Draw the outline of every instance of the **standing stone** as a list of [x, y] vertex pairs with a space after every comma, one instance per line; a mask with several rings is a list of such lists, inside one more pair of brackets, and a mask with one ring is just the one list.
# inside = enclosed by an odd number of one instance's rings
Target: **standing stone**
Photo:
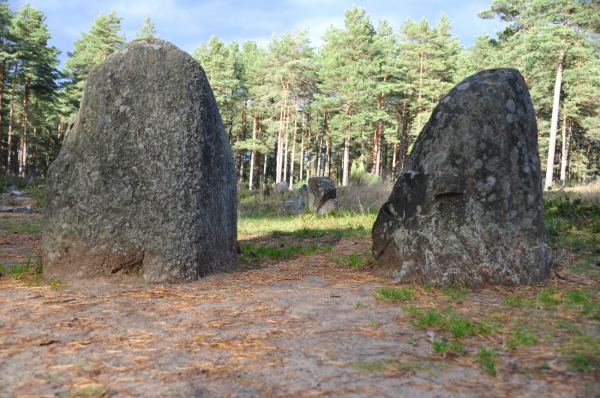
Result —
[[319, 208], [318, 213], [320, 215], [326, 215], [334, 211], [338, 210], [339, 206], [338, 200], [336, 199], [331, 199], [326, 202]]
[[308, 186], [305, 184], [303, 184], [297, 191], [298, 194], [303, 195], [307, 195], [308, 193]]
[[549, 272], [546, 237], [542, 213], [542, 186], [537, 139], [537, 126], [531, 99], [524, 79], [516, 69], [498, 69], [479, 72], [463, 81], [441, 100], [414, 145], [403, 174], [399, 178], [387, 202], [382, 206], [372, 231], [374, 255], [399, 283], [424, 282], [438, 286], [456, 282], [474, 286], [490, 284], [509, 285], [523, 284], [543, 280]]
[[276, 183], [274, 186], [274, 192], [277, 194], [285, 193], [289, 191], [288, 183], [285, 181], [281, 181], [283, 182]]
[[141, 275], [148, 282], [170, 282], [195, 280], [211, 272], [229, 270], [237, 258], [237, 213], [236, 186], [233, 157], [212, 91], [200, 64], [176, 46], [162, 40], [147, 39], [131, 42], [109, 57], [88, 76], [78, 114], [68, 128], [60, 154], [50, 167], [47, 183], [47, 203], [42, 244], [44, 275], [54, 278], [89, 278], [121, 274]]
[[308, 181], [308, 186], [309, 190], [308, 195], [308, 201], [309, 209], [314, 212], [318, 212], [320, 209], [328, 200], [336, 198], [336, 190], [334, 182], [330, 179], [326, 177], [311, 177]]
[[299, 214], [305, 207], [305, 199], [301, 196], [292, 196], [282, 204], [282, 206], [279, 212], [282, 214]]

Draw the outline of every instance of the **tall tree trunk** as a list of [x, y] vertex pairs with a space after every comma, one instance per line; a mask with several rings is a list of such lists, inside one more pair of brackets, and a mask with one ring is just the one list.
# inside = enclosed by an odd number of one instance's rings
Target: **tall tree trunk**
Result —
[[297, 120], [295, 120], [294, 123], [294, 129], [292, 145], [292, 149], [290, 162], [290, 166], [289, 189], [293, 191], [294, 173], [294, 166], [295, 152], [297, 133]]
[[331, 151], [330, 134], [328, 120], [329, 116], [329, 112], [325, 111], [324, 119], [324, 123], [325, 143], [326, 149], [324, 162], [324, 177], [330, 177], [330, 149]]
[[319, 137], [317, 137], [318, 143], [317, 166], [316, 164], [316, 175], [317, 177], [322, 176], [321, 171], [323, 162], [322, 159], [322, 153], [323, 139], [322, 135]]
[[[306, 172], [306, 176], [307, 182], [311, 175], [312, 162], [311, 157], [311, 123], [310, 112], [307, 117], [308, 132], [307, 141], [307, 159]], [[318, 128], [318, 114], [317, 116], [317, 130]]]
[[395, 181], [397, 173], [397, 159], [398, 143], [394, 143], [393, 148], [392, 167], [392, 173], [391, 177], [392, 181]]
[[8, 129], [7, 149], [7, 153], [6, 174], [12, 174], [11, 164], [12, 146], [12, 130], [14, 110], [14, 101], [16, 86], [16, 81], [18, 69], [18, 61], [14, 70], [12, 82], [11, 97], [9, 116]]
[[287, 97], [284, 97], [280, 113], [280, 119], [278, 137], [277, 143], [276, 164], [276, 183], [281, 182], [281, 176], [283, 169], [282, 159], [283, 145], [284, 120], [284, 116], [286, 107]]
[[551, 187], [553, 179], [554, 163], [556, 144], [556, 136], [557, 132], [561, 89], [564, 58], [564, 51], [562, 49], [559, 57], [554, 91], [553, 108], [552, 113], [550, 137], [548, 154], [546, 175], [544, 189], [546, 192]]
[[365, 166], [365, 161], [364, 163], [365, 157], [365, 147], [364, 130], [361, 129], [361, 147], [360, 160], [360, 164], [361, 168], [364, 168]]
[[350, 126], [348, 126], [347, 131], [347, 136], [344, 141], [343, 164], [342, 186], [348, 186], [349, 176], [349, 163], [350, 141]]
[[251, 156], [250, 162], [249, 179], [249, 190], [252, 190], [254, 185], [253, 176], [254, 178], [254, 170], [256, 151], [254, 147], [255, 145], [256, 135], [257, 131], [258, 115], [255, 114], [253, 117], [252, 143]]
[[25, 77], [25, 87], [22, 104], [22, 136], [20, 144], [19, 165], [19, 176], [25, 177], [26, 171], [27, 154], [28, 150], [27, 143], [27, 130], [28, 118], [27, 111], [29, 99], [30, 83], [29, 77]]
[[379, 135], [377, 152], [376, 157], [376, 164], [375, 173], [376, 175], [380, 175], [381, 161], [382, 139], [382, 132], [381, 134], [382, 126], [382, 122], [379, 123], [378, 135]]
[[35, 124], [33, 128], [34, 145], [32, 149], [31, 157], [32, 161], [32, 173], [34, 176], [37, 175], [37, 157], [38, 147], [36, 141], [37, 143], [37, 133], [38, 129], [37, 128], [37, 124]]
[[[2, 116], [3, 102], [3, 98], [5, 85], [6, 71], [6, 60], [0, 62], [0, 158], [2, 157], [3, 151], [3, 120]], [[0, 165], [1, 168], [1, 162]]]
[[282, 181], [288, 181], [289, 177], [288, 176], [288, 157], [289, 152], [288, 149], [289, 127], [290, 109], [288, 104], [286, 115], [285, 137], [284, 146], [284, 169], [282, 179]]
[[419, 90], [417, 108], [417, 134], [420, 134], [421, 128], [421, 121], [422, 105], [422, 101], [423, 79], [423, 71], [424, 65], [423, 61], [424, 53], [421, 53], [420, 62], [419, 86]]
[[562, 146], [561, 169], [560, 179], [562, 188], [566, 185], [566, 176], [568, 161], [568, 156], [570, 148], [571, 132], [571, 128], [569, 129], [569, 133], [567, 137], [566, 130], [566, 115], [563, 118]]
[[299, 177], [299, 181], [303, 181], [303, 176], [304, 160], [305, 156], [304, 145], [304, 134], [302, 134], [301, 144], [300, 153], [300, 162]]
[[268, 150], [267, 150], [264, 155], [263, 166], [263, 178], [262, 180], [263, 188], [266, 188], [267, 176], [267, 172], [268, 154]]

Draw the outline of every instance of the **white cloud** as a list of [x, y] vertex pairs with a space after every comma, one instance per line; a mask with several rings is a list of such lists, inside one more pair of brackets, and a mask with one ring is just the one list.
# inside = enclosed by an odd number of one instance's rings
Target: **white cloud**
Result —
[[[237, 2], [233, 0], [206, 1], [182, 0], [125, 0], [110, 2], [82, 0], [29, 0], [36, 7], [45, 13], [53, 38], [51, 44], [63, 51], [62, 59], [66, 59], [66, 52], [72, 50], [72, 42], [80, 37], [81, 33], [89, 31], [93, 21], [102, 11], [106, 13], [113, 9], [122, 19], [122, 32], [130, 40], [134, 38], [134, 33], [141, 27], [145, 14], [149, 15], [160, 37], [170, 41], [186, 51], [193, 52], [195, 47], [215, 34], [225, 42], [236, 40], [241, 44], [244, 40], [254, 40], [262, 47], [266, 47], [272, 34], [293, 31], [296, 26], [309, 29], [309, 36], [313, 46], [317, 47], [323, 44], [322, 36], [330, 26], [343, 28], [344, 10], [353, 6], [354, 1], [340, 0], [285, 0], [281, 2], [258, 0], [251, 2]], [[365, 8], [375, 26], [383, 16], [387, 19], [397, 31], [402, 21], [409, 17], [418, 21], [423, 15], [433, 25], [443, 9], [454, 22], [453, 33], [459, 36], [462, 44], [472, 44], [474, 36], [487, 29], [490, 34], [502, 24], [478, 19], [476, 13], [489, 6], [489, 0], [472, 0], [468, 2], [451, 2], [440, 0], [421, 0], [417, 2], [403, 2], [387, 0], [374, 1], [364, 1], [357, 5]], [[9, 4], [16, 10], [28, 0], [9, 0]]]

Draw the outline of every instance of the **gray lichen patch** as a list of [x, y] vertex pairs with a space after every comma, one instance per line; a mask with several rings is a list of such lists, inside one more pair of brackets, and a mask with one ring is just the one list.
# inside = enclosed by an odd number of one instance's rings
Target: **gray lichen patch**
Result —
[[201, 66], [187, 54], [168, 42], [152, 39], [131, 42], [112, 55], [92, 72], [87, 80], [78, 114], [69, 127], [60, 154], [50, 167], [47, 185], [47, 204], [42, 245], [45, 276], [62, 279], [108, 277], [125, 273], [139, 275], [149, 282], [163, 282], [193, 280], [212, 272], [228, 270], [236, 261], [237, 233], [237, 205], [233, 157], [212, 92]]
[[549, 271], [545, 232], [542, 214], [542, 189], [537, 137], [537, 126], [528, 90], [521, 74], [516, 69], [498, 69], [480, 72], [466, 79], [454, 88], [438, 105], [416, 142], [402, 174], [396, 183], [388, 201], [382, 207], [372, 230], [373, 252], [397, 282], [427, 282], [432, 285], [445, 285], [455, 282], [476, 286], [489, 284], [512, 285], [534, 282], [545, 278]]

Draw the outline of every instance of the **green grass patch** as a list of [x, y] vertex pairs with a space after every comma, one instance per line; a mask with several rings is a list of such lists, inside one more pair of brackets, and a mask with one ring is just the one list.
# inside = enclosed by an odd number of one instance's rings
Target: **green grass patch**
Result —
[[453, 299], [464, 300], [469, 296], [469, 292], [466, 288], [466, 286], [452, 282], [451, 282], [449, 286], [442, 288], [442, 293], [446, 296], [452, 297]]
[[484, 370], [491, 375], [495, 377], [496, 373], [497, 355], [494, 348], [487, 347], [481, 346], [478, 351], [477, 357]]
[[3, 216], [0, 225], [0, 229], [12, 232], [21, 233], [37, 233], [42, 231], [43, 227], [43, 221], [42, 217], [20, 218], [8, 216]]
[[246, 243], [240, 245], [241, 255], [249, 257], [253, 257], [278, 259], [287, 258], [299, 255], [304, 255], [304, 256], [313, 254], [318, 251], [331, 251], [333, 247], [329, 246], [312, 245], [310, 246], [292, 245], [283, 247], [273, 246], [266, 246]]
[[571, 338], [562, 348], [562, 353], [570, 369], [585, 372], [587, 371], [600, 369], [600, 338], [591, 336], [576, 336]]
[[572, 198], [568, 195], [565, 194], [561, 195], [555, 195], [548, 197], [544, 200], [544, 218], [548, 240], [552, 244], [557, 244], [579, 250], [584, 249], [598, 250], [600, 241], [600, 207], [595, 203], [586, 203], [580, 198]]
[[529, 324], [520, 323], [512, 332], [510, 337], [506, 343], [507, 347], [512, 350], [516, 349], [521, 346], [530, 346], [536, 344], [538, 340], [537, 336], [530, 330]]
[[496, 330], [498, 326], [492, 319], [485, 318], [480, 322], [475, 322], [465, 316], [453, 313], [449, 310], [445, 311], [439, 311], [435, 309], [431, 309], [425, 310], [413, 307], [408, 307], [403, 309], [409, 314], [409, 323], [415, 327], [420, 328], [430, 328], [445, 331], [451, 334], [455, 339], [459, 339], [478, 333], [485, 335], [489, 334]]
[[317, 238], [325, 236], [341, 239], [345, 237], [370, 238], [372, 226], [377, 215], [375, 211], [371, 212], [357, 213], [346, 211], [340, 211], [335, 216], [321, 217], [311, 213], [295, 215], [283, 215], [271, 214], [267, 212], [242, 214], [238, 219], [238, 234], [241, 239], [250, 236], [263, 236], [279, 232], [292, 234], [298, 238]]
[[414, 287], [410, 286], [403, 287], [397, 288], [390, 288], [384, 287], [376, 290], [377, 298], [384, 299], [388, 299], [395, 300], [403, 302], [414, 299], [415, 295], [414, 291]]
[[500, 326], [498, 321], [492, 318], [488, 317], [483, 317], [480, 321], [480, 322], [476, 324], [475, 329], [476, 333], [483, 335], [489, 335], [496, 331], [499, 327]]
[[437, 353], [445, 357], [446, 355], [451, 354], [459, 355], [464, 353], [465, 351], [464, 345], [463, 345], [457, 341], [444, 339], [440, 340], [436, 340], [434, 339], [431, 343], [433, 350]]
[[344, 264], [349, 266], [353, 268], [359, 268], [367, 262], [367, 259], [359, 255], [357, 251], [353, 251], [347, 256], [332, 256], [328, 258], [328, 260]]

